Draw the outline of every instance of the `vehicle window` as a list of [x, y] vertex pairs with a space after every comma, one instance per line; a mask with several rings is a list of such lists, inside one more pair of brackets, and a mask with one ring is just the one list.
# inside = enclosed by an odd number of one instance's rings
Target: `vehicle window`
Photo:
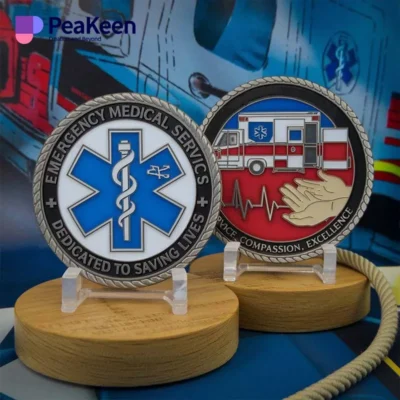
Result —
[[277, 0], [265, 0], [254, 2], [254, 0], [197, 0], [194, 21], [194, 34], [198, 44], [211, 52], [240, 67], [252, 71], [261, 69], [266, 66], [271, 36], [275, 21], [277, 5]]
[[232, 146], [236, 146], [238, 142], [238, 136], [236, 132], [231, 132], [229, 135], [229, 145]]
[[222, 146], [227, 146], [228, 133], [226, 131], [221, 137], [217, 143], [217, 147], [218, 146], [224, 147]]
[[292, 141], [301, 141], [302, 139], [302, 131], [299, 129], [290, 129], [289, 132], [289, 140]]
[[317, 143], [317, 125], [313, 123], [306, 123], [305, 138], [305, 143], [313, 144]]

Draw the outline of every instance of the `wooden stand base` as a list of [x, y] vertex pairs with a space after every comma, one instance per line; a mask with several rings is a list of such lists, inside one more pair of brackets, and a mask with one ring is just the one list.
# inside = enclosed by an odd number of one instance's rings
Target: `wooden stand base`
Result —
[[[219, 284], [188, 274], [188, 314], [180, 316], [173, 315], [169, 305], [161, 301], [154, 302], [114, 299], [88, 299], [72, 314], [61, 313], [61, 279], [54, 280], [39, 285], [24, 293], [15, 304], [15, 331], [16, 351], [21, 361], [33, 370], [53, 378], [74, 383], [95, 386], [143, 386], [173, 382], [201, 375], [223, 365], [235, 354], [238, 344], [238, 301], [233, 292]], [[168, 281], [155, 285], [151, 289], [168, 289], [172, 283]], [[102, 288], [94, 283], [85, 281], [85, 286]]]
[[[370, 284], [364, 275], [338, 264], [336, 284], [332, 285], [323, 284], [321, 280], [314, 274], [303, 274], [246, 272], [240, 276], [236, 282], [224, 282], [222, 278], [223, 272], [223, 254], [219, 253], [197, 259], [191, 266], [190, 272], [204, 278], [212, 279], [216, 282], [223, 283], [233, 291], [239, 299], [240, 309], [240, 327], [245, 329], [274, 332], [307, 332], [331, 329], [351, 324], [361, 319], [368, 314], [370, 307]], [[256, 261], [241, 255], [240, 262], [247, 263]], [[315, 259], [298, 263], [307, 264], [321, 262]]]

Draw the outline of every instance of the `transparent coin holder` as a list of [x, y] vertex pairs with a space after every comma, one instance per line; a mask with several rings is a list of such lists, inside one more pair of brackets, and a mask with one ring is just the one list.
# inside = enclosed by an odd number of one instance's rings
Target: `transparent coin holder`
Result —
[[239, 263], [240, 249], [240, 242], [228, 242], [225, 247], [224, 252], [224, 262], [223, 279], [227, 282], [234, 282], [245, 272], [268, 272], [291, 273], [299, 274], [300, 273], [314, 274], [318, 276], [324, 284], [336, 284], [337, 248], [331, 244], [326, 244], [322, 245], [323, 255], [323, 264], [309, 264], [305, 265], [293, 264], [272, 264], [250, 263]]
[[172, 290], [145, 290], [127, 289], [115, 290], [107, 288], [101, 289], [83, 288], [83, 278], [81, 274], [82, 270], [76, 267], [70, 267], [64, 273], [62, 279], [62, 300], [61, 311], [65, 313], [73, 313], [87, 298], [108, 299], [125, 299], [155, 301], [165, 301], [171, 306], [173, 315], [183, 315], [187, 313], [187, 274], [185, 268], [175, 268], [171, 270], [172, 284]]

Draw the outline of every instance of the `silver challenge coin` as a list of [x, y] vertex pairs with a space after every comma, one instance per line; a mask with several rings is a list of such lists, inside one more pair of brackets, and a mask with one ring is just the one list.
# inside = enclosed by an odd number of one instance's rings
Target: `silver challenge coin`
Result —
[[128, 93], [100, 97], [83, 104], [61, 121], [43, 147], [36, 166], [33, 191], [35, 212], [42, 232], [50, 247], [68, 267], [81, 267], [85, 277], [103, 285], [124, 288], [139, 287], [159, 282], [170, 276], [169, 270], [174, 267], [184, 267], [192, 261], [207, 242], [215, 226], [220, 206], [220, 178], [217, 165], [210, 144], [191, 119], [175, 107], [156, 98]]
[[295, 262], [322, 254], [322, 245], [327, 243], [336, 245], [347, 236], [359, 221], [366, 209], [372, 191], [373, 175], [373, 159], [367, 135], [352, 109], [338, 96], [317, 84], [297, 78], [279, 77], [271, 77], [249, 82], [228, 93], [209, 113], [200, 128], [212, 144], [221, 173], [222, 195], [221, 212], [217, 222], [216, 235], [225, 242], [240, 241], [242, 252], [250, 257], [268, 262]]

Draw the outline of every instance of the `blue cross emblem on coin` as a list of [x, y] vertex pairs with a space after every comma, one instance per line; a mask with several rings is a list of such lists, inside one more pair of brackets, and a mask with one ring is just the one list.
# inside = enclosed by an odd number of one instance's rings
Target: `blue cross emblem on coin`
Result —
[[69, 171], [69, 176], [92, 190], [91, 194], [70, 207], [69, 210], [84, 236], [88, 236], [102, 227], [108, 224], [110, 228], [110, 235], [111, 251], [139, 251], [144, 249], [143, 225], [147, 224], [167, 235], [171, 235], [185, 207], [167, 197], [161, 190], [184, 175], [183, 171], [172, 150], [169, 145], [165, 145], [143, 158], [141, 130], [123, 131], [109, 130], [109, 158], [106, 159], [84, 145]]

